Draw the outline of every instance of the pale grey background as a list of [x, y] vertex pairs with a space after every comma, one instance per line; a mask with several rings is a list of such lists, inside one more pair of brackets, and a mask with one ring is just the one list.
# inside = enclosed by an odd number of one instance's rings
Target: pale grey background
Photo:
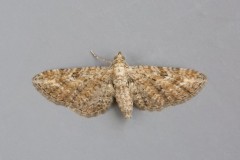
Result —
[[[131, 0], [7, 0], [0, 0], [0, 126], [0, 160], [39, 160], [54, 159], [63, 160], [70, 159], [74, 160], [85, 159], [109, 160], [113, 159], [120, 160], [124, 159], [129, 160], [149, 159], [182, 160], [235, 160], [240, 158], [240, 108], [239, 104], [240, 60], [240, 0], [234, 0]], [[124, 120], [116, 105], [103, 115], [89, 119], [80, 116], [63, 107], [54, 105], [41, 96], [33, 87], [31, 83], [32, 76], [46, 69], [83, 66], [105, 65], [95, 60], [89, 53], [90, 48], [103, 57], [111, 59], [120, 50], [124, 53], [130, 65], [144, 64], [193, 68], [206, 74], [209, 80], [207, 85], [198, 96], [187, 103], [158, 112], [146, 112], [135, 109], [131, 120]]]

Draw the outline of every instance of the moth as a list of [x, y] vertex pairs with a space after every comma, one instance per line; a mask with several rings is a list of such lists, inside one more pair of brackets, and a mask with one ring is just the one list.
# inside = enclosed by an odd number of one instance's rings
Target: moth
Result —
[[[48, 70], [40, 73], [33, 77], [32, 81], [34, 86], [41, 94], [54, 103], [64, 106], [83, 116], [90, 117], [96, 116], [105, 112], [111, 105], [114, 99], [115, 98], [122, 113], [125, 118], [131, 118], [133, 109], [134, 106], [142, 110], [155, 111], [159, 111], [169, 106], [173, 106], [184, 102], [195, 96], [203, 87], [207, 80], [205, 75], [197, 71], [191, 69], [168, 67], [150, 66], [146, 65], [130, 66], [126, 63], [125, 58], [120, 51], [111, 63], [109, 67], [85, 67]], [[92, 51], [92, 53], [96, 58], [101, 59], [97, 56]]]

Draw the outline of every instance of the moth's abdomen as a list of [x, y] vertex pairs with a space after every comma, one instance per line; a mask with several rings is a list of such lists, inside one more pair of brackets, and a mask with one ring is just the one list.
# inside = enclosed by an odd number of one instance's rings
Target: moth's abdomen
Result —
[[115, 94], [116, 100], [119, 106], [119, 107], [125, 118], [131, 118], [133, 109], [133, 103], [132, 99], [130, 95], [130, 91], [127, 85], [121, 85], [123, 86], [119, 86], [115, 88]]

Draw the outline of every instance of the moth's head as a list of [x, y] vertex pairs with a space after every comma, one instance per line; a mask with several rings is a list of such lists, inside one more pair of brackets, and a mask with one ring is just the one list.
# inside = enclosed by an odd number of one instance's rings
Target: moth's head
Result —
[[119, 53], [114, 57], [114, 61], [120, 62], [124, 62], [125, 61], [125, 57], [123, 56], [121, 52], [117, 52]]

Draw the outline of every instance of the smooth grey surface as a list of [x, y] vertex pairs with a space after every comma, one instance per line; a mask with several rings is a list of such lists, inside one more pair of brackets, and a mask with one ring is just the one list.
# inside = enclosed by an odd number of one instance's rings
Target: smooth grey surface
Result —
[[[53, 159], [64, 160], [68, 159], [129, 160], [149, 159], [156, 160], [162, 159], [169, 160], [235, 160], [240, 158], [240, 109], [239, 105], [240, 59], [240, 0], [196, 0], [171, 0], [167, 1], [159, 0], [90, 0], [43, 0], [39, 1], [31, 0], [0, 0], [0, 156], [0, 160], [38, 160]], [[95, 60], [88, 52], [92, 49], [102, 57], [110, 59], [120, 50], [124, 53], [130, 65], [142, 64], [193, 68], [206, 74], [209, 80], [207, 85], [198, 96], [187, 103], [158, 112], [146, 112], [135, 109], [131, 120], [124, 120], [116, 105], [103, 115], [89, 119], [80, 116], [63, 107], [54, 104], [48, 101], [37, 92], [32, 85], [31, 78], [36, 74], [46, 69], [101, 65], [105, 65]]]

